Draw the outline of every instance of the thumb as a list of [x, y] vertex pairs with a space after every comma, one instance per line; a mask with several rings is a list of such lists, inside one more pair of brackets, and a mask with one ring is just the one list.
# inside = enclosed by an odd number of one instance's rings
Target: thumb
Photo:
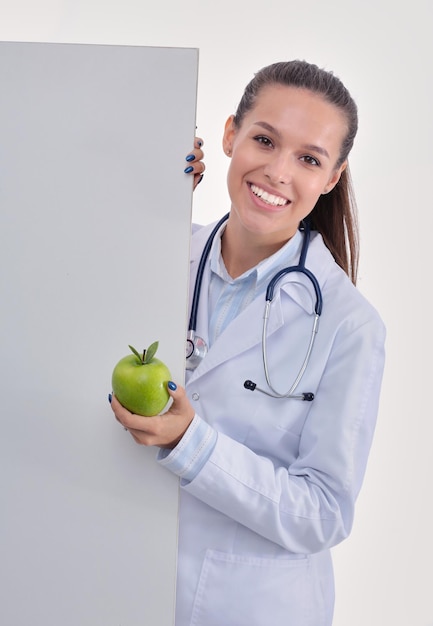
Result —
[[178, 387], [175, 382], [174, 382], [170, 380], [170, 381], [167, 382], [167, 388], [170, 396], [174, 399], [178, 396]]
[[167, 387], [169, 394], [173, 400], [173, 403], [170, 409], [173, 413], [183, 414], [191, 417], [191, 420], [194, 415], [194, 411], [190, 403], [185, 390], [183, 387], [177, 385], [172, 381], [168, 381]]
[[185, 389], [183, 387], [179, 386], [173, 381], [168, 381], [167, 385], [167, 389], [171, 397], [176, 404], [182, 403], [182, 401], [187, 400]]

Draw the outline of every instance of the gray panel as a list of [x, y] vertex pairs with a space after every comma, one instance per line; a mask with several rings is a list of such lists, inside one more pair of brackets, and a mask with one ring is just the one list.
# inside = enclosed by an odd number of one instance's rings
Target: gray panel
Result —
[[1, 480], [0, 622], [9, 626], [109, 626], [168, 625], [173, 623], [177, 527], [178, 481], [154, 463], [155, 450], [138, 447], [114, 418], [107, 401], [113, 366], [134, 344], [139, 350], [157, 339], [161, 343], [158, 355], [169, 365], [174, 380], [183, 383], [192, 180], [183, 174], [183, 163], [194, 137], [198, 50], [118, 46], [0, 43], [0, 188], [1, 322], [0, 326], [2, 422], [0, 449], [2, 467]]

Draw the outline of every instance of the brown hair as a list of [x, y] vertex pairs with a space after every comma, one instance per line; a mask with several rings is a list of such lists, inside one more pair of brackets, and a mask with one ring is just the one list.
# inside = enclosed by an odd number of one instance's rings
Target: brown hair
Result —
[[[348, 129], [335, 167], [337, 168], [347, 159], [355, 138], [358, 126], [357, 106], [343, 83], [333, 74], [305, 61], [296, 60], [292, 61], [275, 63], [261, 69], [247, 85], [234, 117], [234, 124], [239, 128], [246, 113], [254, 107], [258, 94], [267, 85], [278, 84], [305, 89], [322, 96], [325, 100], [339, 108], [346, 117]], [[342, 173], [339, 181], [331, 192], [320, 196], [310, 215], [311, 227], [320, 233], [336, 261], [349, 276], [354, 284], [356, 283], [359, 253], [359, 240], [356, 205], [350, 173], [348, 166]]]

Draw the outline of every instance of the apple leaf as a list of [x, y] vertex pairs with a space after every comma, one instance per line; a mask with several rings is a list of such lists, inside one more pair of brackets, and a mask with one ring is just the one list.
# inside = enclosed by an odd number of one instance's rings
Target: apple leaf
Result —
[[148, 364], [152, 360], [156, 353], [159, 345], [159, 344], [158, 340], [150, 345], [145, 353], [145, 355], [143, 361], [144, 364]]
[[138, 359], [141, 365], [142, 364], [144, 363], [144, 359], [143, 361], [142, 357], [135, 348], [130, 345], [128, 346], [133, 353]]

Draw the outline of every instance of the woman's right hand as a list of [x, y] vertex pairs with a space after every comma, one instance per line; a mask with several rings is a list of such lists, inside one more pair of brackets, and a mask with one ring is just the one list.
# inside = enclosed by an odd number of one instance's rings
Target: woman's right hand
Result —
[[168, 410], [164, 413], [151, 417], [144, 417], [132, 413], [122, 406], [115, 396], [110, 393], [109, 398], [111, 406], [116, 418], [132, 436], [137, 443], [146, 446], [156, 446], [167, 449], [173, 449], [179, 442], [185, 433], [194, 417], [195, 412], [189, 401], [184, 388], [170, 381], [167, 385], [167, 390], [173, 401]]
[[189, 175], [193, 175], [193, 189], [195, 189], [202, 179], [205, 169], [205, 165], [203, 161], [204, 153], [202, 149], [203, 145], [203, 141], [200, 137], [195, 137], [194, 145], [193, 149], [186, 157], [187, 165], [184, 170], [185, 173]]

